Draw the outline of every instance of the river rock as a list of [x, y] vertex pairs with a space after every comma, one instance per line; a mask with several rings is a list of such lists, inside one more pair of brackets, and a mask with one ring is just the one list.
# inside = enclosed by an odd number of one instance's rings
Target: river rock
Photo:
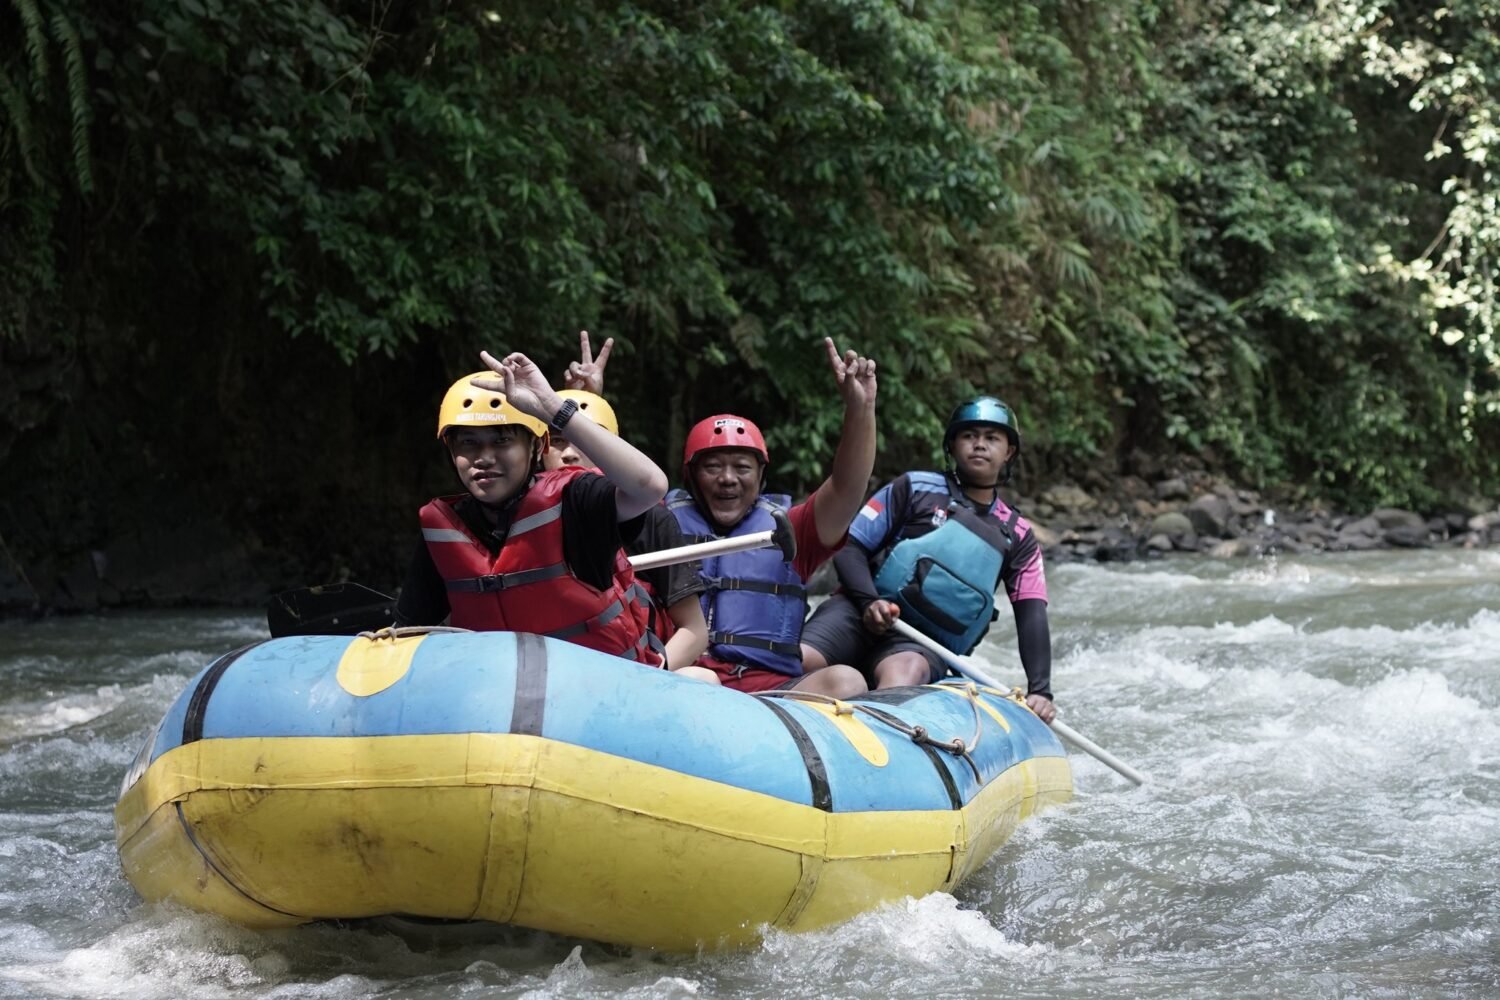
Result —
[[1156, 516], [1151, 523], [1148, 531], [1148, 535], [1164, 535], [1170, 538], [1174, 538], [1195, 533], [1193, 522], [1185, 515], [1179, 512], [1168, 512]]
[[1038, 544], [1044, 549], [1050, 549], [1056, 547], [1061, 539], [1058, 532], [1043, 524], [1031, 522], [1032, 532]]
[[1172, 540], [1167, 534], [1153, 534], [1146, 540], [1146, 546], [1148, 550], [1163, 553], [1172, 551], [1174, 547]]
[[1184, 512], [1198, 534], [1208, 537], [1221, 538], [1229, 533], [1230, 506], [1228, 501], [1219, 496], [1211, 494], [1196, 498]]
[[1187, 552], [1196, 552], [1200, 550], [1201, 546], [1199, 536], [1192, 531], [1185, 535], [1173, 536], [1172, 539], [1174, 545], [1177, 550]]
[[1243, 537], [1221, 541], [1212, 546], [1207, 552], [1212, 558], [1226, 559], [1244, 557], [1253, 554], [1255, 548], [1253, 540]]
[[1399, 527], [1418, 528], [1425, 530], [1425, 520], [1419, 515], [1411, 511], [1397, 508], [1380, 508], [1373, 511], [1370, 515], [1379, 525], [1382, 530], [1388, 530]]
[[1043, 491], [1040, 498], [1042, 502], [1047, 504], [1058, 510], [1069, 512], [1077, 512], [1091, 510], [1097, 505], [1096, 499], [1075, 485], [1063, 484], [1051, 487]]
[[1398, 525], [1385, 531], [1382, 537], [1387, 544], [1398, 547], [1407, 548], [1418, 548], [1429, 547], [1431, 543], [1425, 523], [1420, 523], [1416, 525], [1404, 524]]
[[1338, 533], [1341, 538], [1358, 536], [1370, 538], [1375, 538], [1379, 536], [1382, 530], [1380, 524], [1375, 518], [1368, 516], [1348, 523], [1340, 527]]
[[1155, 495], [1160, 500], [1186, 500], [1190, 497], [1189, 489], [1185, 480], [1179, 477], [1175, 477], [1155, 483]]
[[1500, 524], [1500, 511], [1492, 511], [1469, 518], [1467, 526], [1470, 531], [1484, 533], [1492, 527]]
[[1382, 539], [1374, 536], [1358, 533], [1341, 533], [1327, 545], [1328, 551], [1367, 551], [1381, 548], [1384, 544]]

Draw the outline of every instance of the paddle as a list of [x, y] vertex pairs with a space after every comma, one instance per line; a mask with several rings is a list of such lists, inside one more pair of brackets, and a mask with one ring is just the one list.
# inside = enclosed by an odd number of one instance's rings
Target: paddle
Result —
[[395, 599], [358, 583], [335, 583], [287, 591], [273, 596], [267, 607], [267, 620], [272, 637], [325, 634], [353, 635], [363, 631], [371, 631], [394, 624]]
[[[891, 624], [897, 632], [943, 658], [961, 675], [992, 688], [1006, 688], [993, 678], [971, 658], [958, 655], [919, 631], [909, 624], [898, 619]], [[1050, 727], [1072, 745], [1097, 759], [1137, 785], [1143, 784], [1146, 779], [1142, 774], [1059, 720], [1054, 719]]]
[[[291, 590], [275, 595], [267, 606], [267, 620], [272, 637], [319, 634], [352, 635], [385, 627], [394, 623], [395, 599], [358, 583], [338, 583]], [[632, 556], [628, 561], [634, 570], [647, 570], [689, 562], [705, 557], [776, 546], [788, 562], [796, 556], [796, 539], [787, 514], [775, 510], [776, 528], [743, 536], [718, 539]]]

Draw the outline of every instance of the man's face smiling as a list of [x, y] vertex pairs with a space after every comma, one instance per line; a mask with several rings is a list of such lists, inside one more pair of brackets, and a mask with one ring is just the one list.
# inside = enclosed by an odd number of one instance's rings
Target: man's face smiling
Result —
[[475, 499], [487, 504], [498, 504], [516, 494], [530, 478], [533, 435], [526, 429], [515, 426], [484, 427], [461, 427], [450, 431], [447, 440], [459, 476], [464, 486]]
[[1012, 452], [1010, 441], [1004, 429], [997, 425], [981, 424], [964, 428], [955, 434], [951, 447], [951, 452], [963, 480], [968, 483], [987, 486], [997, 482], [1004, 466]]
[[690, 466], [690, 474], [698, 496], [715, 523], [722, 528], [732, 528], [741, 521], [760, 495], [762, 467], [758, 454], [750, 449], [722, 448], [703, 452]]

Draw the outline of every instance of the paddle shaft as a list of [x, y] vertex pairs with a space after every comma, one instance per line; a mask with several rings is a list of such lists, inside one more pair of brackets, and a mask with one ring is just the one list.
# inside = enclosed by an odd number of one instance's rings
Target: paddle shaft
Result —
[[775, 531], [768, 530], [747, 535], [713, 540], [629, 557], [628, 561], [634, 570], [649, 570], [696, 560], [707, 556], [720, 555], [758, 549], [776, 544]]
[[[1001, 684], [975, 663], [972, 659], [955, 653], [919, 631], [909, 624], [898, 619], [891, 624], [897, 632], [943, 658], [961, 675], [990, 687], [1004, 689], [1006, 685]], [[1050, 726], [1057, 734], [1082, 751], [1092, 756], [1137, 785], [1146, 783], [1144, 775], [1059, 720], [1055, 719]]]

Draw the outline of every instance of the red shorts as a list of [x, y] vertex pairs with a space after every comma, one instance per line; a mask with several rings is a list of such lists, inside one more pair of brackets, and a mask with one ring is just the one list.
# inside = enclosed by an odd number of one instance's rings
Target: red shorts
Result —
[[790, 688], [802, 679], [774, 671], [740, 664], [734, 664], [705, 655], [699, 658], [695, 664], [713, 670], [724, 687], [748, 693]]

